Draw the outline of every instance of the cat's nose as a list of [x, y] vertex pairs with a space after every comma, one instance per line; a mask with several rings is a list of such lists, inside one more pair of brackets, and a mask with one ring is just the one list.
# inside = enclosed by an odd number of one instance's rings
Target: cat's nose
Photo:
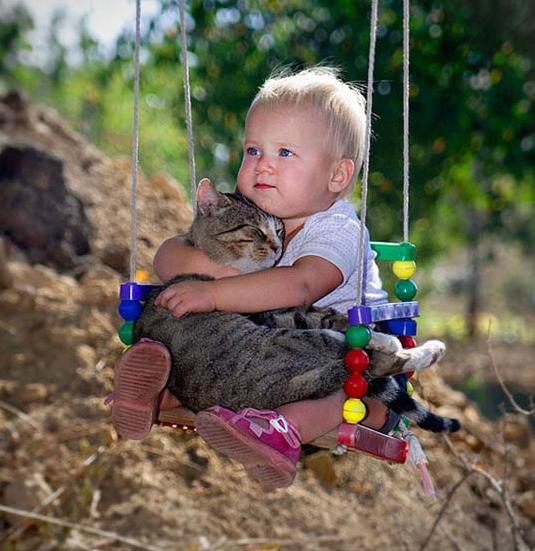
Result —
[[280, 249], [280, 244], [276, 242], [270, 240], [268, 243], [268, 245], [273, 252], [277, 253]]

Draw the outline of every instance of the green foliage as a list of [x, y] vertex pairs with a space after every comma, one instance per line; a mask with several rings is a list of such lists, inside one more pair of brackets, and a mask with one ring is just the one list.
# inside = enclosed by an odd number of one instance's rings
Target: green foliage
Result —
[[[522, 1], [413, 0], [411, 12], [411, 239], [418, 244], [418, 262], [470, 239], [469, 223], [475, 211], [486, 229], [500, 239], [519, 240], [528, 249], [535, 238], [534, 196], [535, 122], [532, 115], [535, 90], [534, 41], [535, 5]], [[369, 1], [285, 0], [190, 0], [187, 19], [198, 174], [210, 176], [224, 188], [232, 188], [241, 157], [242, 129], [247, 109], [260, 83], [274, 70], [289, 65], [295, 68], [321, 62], [340, 66], [344, 78], [363, 83], [367, 76]], [[55, 106], [86, 136], [109, 154], [130, 154], [132, 128], [133, 30], [127, 30], [117, 39], [112, 56], [105, 55], [83, 21], [79, 25], [79, 64], [68, 66], [65, 51], [51, 32], [49, 66], [43, 71], [23, 63], [23, 52], [30, 47], [24, 38], [32, 23], [22, 9], [0, 23], [1, 81], [5, 87], [17, 84]], [[401, 2], [386, 0], [380, 3], [374, 98], [375, 121], [370, 174], [369, 224], [374, 240], [401, 241], [402, 173], [402, 25]], [[188, 187], [182, 80], [176, 2], [162, 0], [160, 13], [145, 25], [143, 33], [140, 121], [140, 157], [146, 173], [166, 169]]]

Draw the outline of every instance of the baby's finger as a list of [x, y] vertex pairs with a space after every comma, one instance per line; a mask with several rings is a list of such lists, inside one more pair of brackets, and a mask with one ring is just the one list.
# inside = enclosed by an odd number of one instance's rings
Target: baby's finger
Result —
[[174, 310], [182, 301], [181, 297], [177, 295], [175, 295], [169, 298], [169, 299], [163, 307], [167, 309], [172, 312], [174, 312]]
[[171, 288], [168, 288], [158, 295], [157, 300], [156, 298], [155, 304], [159, 306], [166, 307], [171, 299], [175, 296], [176, 296], [176, 290]]
[[170, 310], [173, 315], [173, 316], [178, 318], [185, 314], [189, 313], [189, 308], [188, 310], [187, 306], [182, 302], [177, 303], [174, 307], [170, 308]]

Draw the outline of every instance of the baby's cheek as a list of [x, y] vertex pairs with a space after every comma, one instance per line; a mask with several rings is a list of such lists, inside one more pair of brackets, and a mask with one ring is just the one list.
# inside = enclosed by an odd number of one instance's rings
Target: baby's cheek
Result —
[[248, 198], [249, 198], [247, 187], [242, 182], [238, 176], [236, 191], [238, 191], [243, 195]]

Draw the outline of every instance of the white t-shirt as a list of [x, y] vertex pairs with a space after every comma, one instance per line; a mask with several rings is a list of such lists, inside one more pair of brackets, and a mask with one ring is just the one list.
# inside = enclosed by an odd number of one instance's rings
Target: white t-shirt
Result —
[[[355, 305], [356, 295], [358, 251], [361, 225], [353, 207], [348, 201], [342, 199], [337, 201], [327, 210], [314, 214], [307, 219], [302, 229], [293, 237], [277, 266], [291, 266], [300, 258], [307, 256], [317, 256], [334, 264], [343, 274], [343, 282], [330, 293], [313, 304], [319, 307], [330, 307], [344, 313]], [[387, 303], [387, 294], [383, 289], [377, 265], [375, 261], [376, 253], [370, 248], [368, 229], [365, 233], [364, 271], [363, 278], [364, 284], [363, 303], [368, 306]]]

